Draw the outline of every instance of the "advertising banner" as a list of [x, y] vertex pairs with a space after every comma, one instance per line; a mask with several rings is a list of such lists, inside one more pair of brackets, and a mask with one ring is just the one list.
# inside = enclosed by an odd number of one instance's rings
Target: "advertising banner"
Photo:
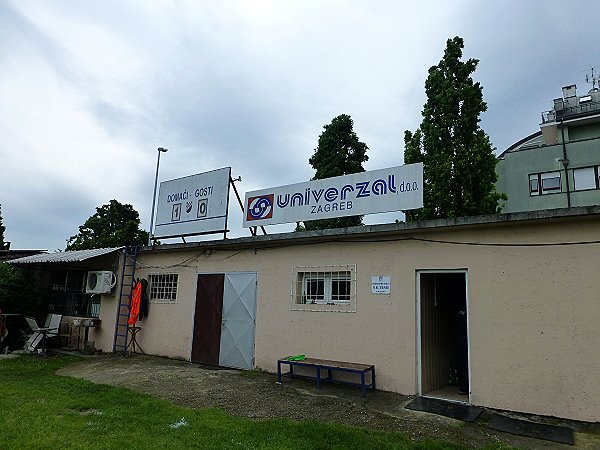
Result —
[[160, 183], [157, 208], [156, 223], [154, 237], [159, 238], [175, 237], [224, 231], [227, 226], [227, 216], [230, 176], [230, 166], [212, 171], [189, 176]]
[[413, 164], [365, 172], [248, 192], [245, 196], [245, 203], [244, 227], [296, 222], [310, 220], [379, 213], [415, 209], [423, 206], [423, 163]]

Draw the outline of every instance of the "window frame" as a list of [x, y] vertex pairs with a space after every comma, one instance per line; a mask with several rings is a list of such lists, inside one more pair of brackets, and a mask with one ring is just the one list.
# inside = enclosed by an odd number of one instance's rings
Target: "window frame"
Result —
[[[536, 196], [540, 195], [540, 182], [539, 175], [541, 174], [529, 174], [529, 195], [532, 196]], [[535, 188], [532, 187], [532, 182], [536, 183], [535, 184]]]
[[[548, 195], [562, 193], [562, 171], [558, 170], [559, 171], [551, 171], [547, 172], [533, 173], [529, 174], [529, 195], [532, 196]], [[558, 178], [558, 186], [549, 188], [544, 188], [544, 180], [553, 180]], [[532, 188], [532, 182], [536, 183], [537, 190]], [[557, 174], [554, 176], [549, 176], [549, 175]]]
[[[596, 165], [579, 167], [572, 169], [573, 185], [573, 191], [578, 192], [594, 190], [600, 189], [600, 166]], [[594, 175], [595, 187], [582, 189], [577, 189], [576, 185], [575, 174], [576, 170], [582, 170], [584, 169], [593, 169]]]
[[77, 269], [62, 269], [50, 270], [48, 284], [49, 293], [48, 306], [50, 312], [65, 315], [76, 317], [98, 317], [94, 314], [99, 314], [100, 310], [100, 295], [85, 293], [86, 275], [87, 269], [75, 268]]
[[[356, 312], [356, 265], [325, 265], [323, 266], [296, 266], [292, 268], [291, 291], [291, 310], [296, 311]], [[316, 290], [311, 288], [316, 281]]]
[[[170, 272], [166, 273], [148, 273], [148, 298], [150, 303], [174, 304], [178, 302], [179, 273], [175, 272]], [[163, 283], [163, 286], [155, 286], [155, 283]], [[170, 295], [172, 297], [170, 300], [167, 290], [171, 289]], [[163, 295], [157, 296], [158, 293]], [[171, 280], [167, 278], [171, 276]]]

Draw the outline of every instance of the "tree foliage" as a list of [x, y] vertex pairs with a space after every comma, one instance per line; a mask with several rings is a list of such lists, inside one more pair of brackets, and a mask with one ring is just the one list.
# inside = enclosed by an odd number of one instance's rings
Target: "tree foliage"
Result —
[[0, 206], [0, 249], [4, 248], [5, 242], [5, 240], [4, 233], [6, 229], [4, 225], [3, 224], [3, 220], [1, 210], [1, 204]]
[[462, 38], [456, 37], [448, 40], [443, 58], [438, 65], [431, 67], [425, 85], [427, 99], [422, 112], [423, 119], [420, 128], [413, 133], [406, 131], [404, 161], [408, 163], [424, 162], [424, 208], [407, 212], [407, 220], [418, 220], [438, 218], [448, 218], [500, 212], [499, 201], [507, 197], [495, 191], [496, 174], [495, 167], [497, 162], [489, 137], [480, 127], [480, 114], [487, 110], [480, 83], [475, 83], [471, 77], [479, 61], [471, 58], [462, 62], [464, 43]]
[[129, 204], [122, 204], [116, 200], [112, 200], [107, 204], [96, 208], [96, 213], [87, 219], [83, 225], [79, 227], [79, 233], [71, 237], [67, 242], [66, 250], [82, 250], [98, 248], [116, 247], [134, 245], [145, 245], [149, 239], [148, 232], [139, 228], [140, 221], [138, 212]]
[[37, 283], [33, 280], [31, 276], [18, 268], [6, 263], [0, 263], [0, 309], [4, 312], [15, 313], [19, 313], [30, 316], [37, 317], [43, 316], [47, 313], [48, 303], [48, 292], [42, 289], [36, 287]]
[[[368, 159], [367, 153], [368, 147], [365, 143], [360, 141], [353, 129], [353, 120], [349, 115], [343, 114], [334, 118], [330, 124], [323, 126], [324, 130], [319, 137], [318, 146], [308, 161], [315, 170], [314, 180], [356, 173], [365, 171], [363, 165]], [[339, 218], [304, 221], [305, 230], [336, 228], [362, 225], [362, 216], [349, 216]]]

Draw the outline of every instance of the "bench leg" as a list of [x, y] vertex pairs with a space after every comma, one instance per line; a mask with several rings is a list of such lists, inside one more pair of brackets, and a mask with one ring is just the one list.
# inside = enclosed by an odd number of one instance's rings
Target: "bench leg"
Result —
[[366, 397], [365, 386], [365, 372], [361, 372], [360, 377], [361, 375], [361, 397]]
[[316, 381], [317, 389], [321, 390], [320, 389], [320, 367], [317, 367], [316, 370]]
[[375, 390], [376, 390], [376, 380], [375, 369], [373, 366], [372, 371], [372, 389]]
[[278, 361], [277, 368], [278, 366], [277, 375], [277, 383], [281, 384], [281, 362]]

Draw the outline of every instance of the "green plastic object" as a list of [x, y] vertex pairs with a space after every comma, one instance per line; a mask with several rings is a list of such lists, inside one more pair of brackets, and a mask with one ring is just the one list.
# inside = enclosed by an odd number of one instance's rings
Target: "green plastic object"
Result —
[[301, 354], [303, 355], [290, 356], [286, 358], [289, 361], [302, 361], [306, 359], [305, 355]]

